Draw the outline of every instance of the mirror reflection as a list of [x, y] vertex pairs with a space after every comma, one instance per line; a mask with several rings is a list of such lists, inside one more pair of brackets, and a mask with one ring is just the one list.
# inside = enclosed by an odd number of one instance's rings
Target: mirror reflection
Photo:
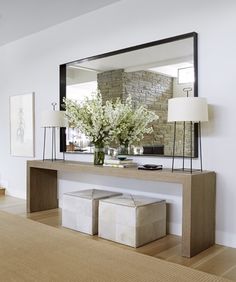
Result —
[[[129, 149], [129, 154], [146, 155], [155, 155], [168, 156], [172, 155], [173, 145], [173, 124], [167, 122], [168, 99], [187, 95], [192, 96], [197, 96], [195, 76], [196, 78], [196, 66], [194, 65], [196, 57], [194, 45], [194, 36], [190, 36], [186, 38], [152, 46], [124, 52], [112, 55], [95, 57], [66, 64], [66, 97], [74, 100], [81, 101], [86, 97], [90, 97], [91, 93], [99, 89], [102, 95], [103, 100], [115, 100], [119, 97], [123, 102], [130, 94], [134, 105], [144, 105], [150, 110], [155, 112], [160, 118], [152, 123], [153, 132], [145, 136], [142, 141]], [[88, 138], [77, 129], [68, 128], [66, 131], [66, 152], [82, 152], [89, 153], [93, 152], [93, 147]], [[182, 126], [177, 124], [176, 154], [181, 156], [183, 147], [182, 140]], [[188, 140], [186, 140], [186, 148], [188, 151]], [[190, 130], [186, 135], [190, 136]], [[185, 155], [189, 155], [190, 151]]]

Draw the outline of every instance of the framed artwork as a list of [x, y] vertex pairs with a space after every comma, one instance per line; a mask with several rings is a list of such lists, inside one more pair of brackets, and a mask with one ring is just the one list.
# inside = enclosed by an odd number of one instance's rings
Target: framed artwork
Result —
[[10, 140], [11, 156], [15, 156], [34, 157], [34, 93], [27, 93], [29, 94], [18, 95], [10, 97]]

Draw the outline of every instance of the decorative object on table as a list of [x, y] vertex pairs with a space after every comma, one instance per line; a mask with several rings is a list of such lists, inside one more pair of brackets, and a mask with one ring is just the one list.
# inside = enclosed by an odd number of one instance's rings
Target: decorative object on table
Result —
[[133, 159], [123, 158], [119, 159], [119, 158], [115, 159], [106, 159], [106, 163], [113, 164], [123, 164], [121, 163], [125, 164], [128, 164], [133, 163]]
[[162, 170], [163, 168], [163, 166], [161, 165], [149, 164], [146, 164], [138, 166], [138, 169], [143, 170], [153, 170], [151, 171], [156, 170]]
[[142, 139], [143, 139], [145, 134], [149, 134], [153, 132], [153, 127], [152, 129], [151, 123], [159, 118], [154, 112], [149, 110], [143, 105], [135, 106], [133, 105], [131, 96], [128, 96], [124, 104], [121, 100], [117, 100], [114, 109], [114, 114], [116, 118], [116, 122], [115, 139], [119, 145], [119, 149], [118, 154], [129, 154], [129, 145], [135, 145], [139, 144]]
[[128, 155], [129, 153], [129, 144], [127, 143], [125, 144], [120, 144], [118, 147], [118, 155]]
[[96, 146], [98, 145], [95, 145], [94, 152], [94, 165], [102, 165], [104, 164], [105, 154], [105, 150], [104, 146], [99, 147], [101, 146], [100, 145]]
[[132, 149], [134, 155], [143, 155], [144, 151], [144, 147], [142, 146], [133, 146]]
[[[118, 155], [117, 158], [119, 161], [124, 161], [128, 158], [126, 156]], [[128, 160], [130, 160], [129, 158]]]
[[34, 93], [30, 93], [28, 94], [18, 95], [10, 97], [10, 141], [11, 155], [15, 156], [34, 157]]
[[[193, 151], [193, 139], [192, 141], [193, 124], [196, 123], [198, 124], [199, 141], [200, 163], [200, 171], [202, 171], [202, 156], [201, 133], [201, 122], [205, 122], [208, 121], [208, 107], [206, 99], [201, 97], [179, 97], [177, 98], [173, 98], [168, 100], [168, 122], [174, 122], [174, 130], [172, 162], [172, 173], [174, 170], [175, 153], [176, 133], [176, 122], [183, 122], [183, 145], [182, 166], [181, 170], [184, 171], [186, 170], [192, 173], [193, 169], [192, 167]], [[190, 169], [185, 169], [185, 157], [186, 159], [185, 152], [185, 130], [186, 122], [190, 122]]]
[[108, 147], [107, 153], [110, 158], [115, 159], [117, 157], [118, 151], [116, 148]]
[[166, 235], [166, 202], [163, 200], [136, 195], [123, 195], [106, 199], [100, 201], [99, 205], [98, 236], [103, 238], [134, 247], [138, 247], [145, 244], [160, 238]]
[[104, 166], [110, 167], [125, 168], [132, 167], [136, 167], [137, 165], [138, 164], [132, 161], [134, 160], [125, 158], [120, 159], [118, 158], [116, 159], [106, 159], [104, 163]]
[[124, 150], [127, 154], [128, 145], [138, 143], [144, 136], [144, 135], [152, 132], [152, 127], [147, 127], [150, 123], [159, 118], [154, 112], [147, 110], [143, 105], [136, 108], [133, 107], [131, 97], [128, 97], [123, 104], [118, 98], [116, 102], [108, 101], [103, 103], [101, 94], [99, 91], [93, 94], [92, 98], [85, 98], [85, 100], [81, 102], [77, 102], [70, 99], [64, 99], [67, 119], [71, 127], [79, 128], [82, 133], [86, 135], [95, 146], [94, 153], [94, 165], [101, 165], [104, 163], [105, 153], [104, 147], [112, 143], [118, 143]]
[[[47, 133], [47, 129], [50, 129], [51, 133], [51, 161], [55, 161], [57, 160], [56, 151], [56, 129], [66, 127], [65, 112], [63, 111], [57, 111], [56, 108], [57, 103], [52, 103], [52, 110], [48, 111], [44, 111], [42, 114], [41, 121], [41, 125], [44, 129], [43, 153], [43, 160], [45, 160], [46, 142]], [[65, 158], [64, 152], [63, 151], [63, 161]]]
[[84, 101], [80, 102], [74, 101], [70, 99], [64, 99], [66, 111], [66, 116], [70, 125], [68, 126], [80, 129], [81, 133], [85, 134], [95, 146], [94, 151], [94, 165], [103, 165], [105, 156], [105, 146], [109, 144], [112, 140], [114, 135], [113, 110], [113, 106], [112, 102], [107, 101], [105, 105], [103, 103], [101, 93], [93, 93], [91, 98], [86, 97]]
[[68, 142], [70, 143], [66, 146], [66, 150], [70, 152], [71, 150], [71, 152], [75, 151], [75, 144], [72, 142]]

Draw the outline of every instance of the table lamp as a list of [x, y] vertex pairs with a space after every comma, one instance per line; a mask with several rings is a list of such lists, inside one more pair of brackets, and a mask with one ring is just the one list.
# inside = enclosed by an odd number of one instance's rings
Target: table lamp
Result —
[[201, 122], [205, 122], [208, 121], [208, 107], [206, 99], [201, 97], [179, 97], [173, 98], [168, 100], [168, 122], [174, 122], [174, 138], [173, 143], [172, 166], [172, 173], [174, 169], [176, 134], [176, 122], [183, 122], [183, 163], [182, 170], [185, 170], [184, 159], [185, 161], [185, 122], [190, 122], [190, 172], [192, 173], [193, 169], [192, 168], [192, 161], [193, 157], [192, 155], [193, 151], [192, 132], [194, 123], [198, 124], [199, 143], [200, 159], [200, 169], [202, 172], [202, 156], [201, 133]]
[[[44, 133], [43, 152], [43, 162], [45, 159], [46, 141], [47, 133], [47, 129], [51, 129], [51, 160], [54, 161], [57, 159], [56, 156], [56, 128], [59, 128], [66, 127], [65, 112], [63, 111], [58, 111], [54, 108], [56, 108], [56, 103], [52, 103], [53, 110], [45, 111], [42, 114], [41, 121], [41, 125], [44, 129]], [[63, 153], [63, 161], [64, 159], [64, 151]]]

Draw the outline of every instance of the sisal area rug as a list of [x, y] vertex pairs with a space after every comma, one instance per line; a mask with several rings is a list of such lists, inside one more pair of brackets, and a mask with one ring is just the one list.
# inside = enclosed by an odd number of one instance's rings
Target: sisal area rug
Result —
[[211, 275], [198, 271], [127, 250], [122, 249], [89, 239], [89, 238], [77, 236], [64, 230], [51, 227], [21, 217], [0, 212], [0, 281], [7, 282], [29, 281], [72, 282], [156, 282], [174, 281], [177, 282], [207, 281], [230, 281], [225, 279]]

